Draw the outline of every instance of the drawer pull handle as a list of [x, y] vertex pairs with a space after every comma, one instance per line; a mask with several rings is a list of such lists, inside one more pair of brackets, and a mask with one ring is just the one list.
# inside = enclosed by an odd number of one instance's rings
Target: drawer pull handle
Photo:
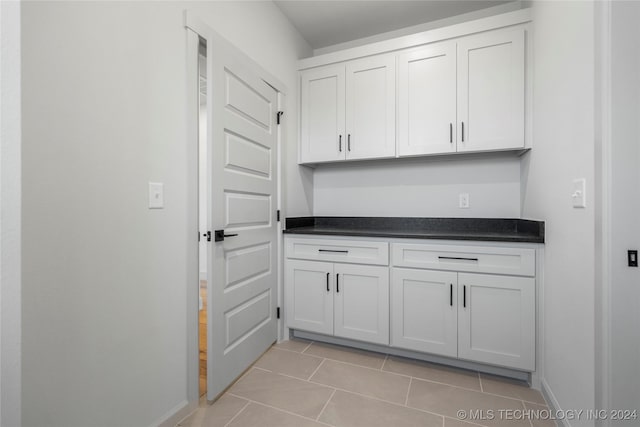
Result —
[[330, 287], [329, 280], [330, 274], [328, 271], [326, 274], [326, 288], [327, 292], [330, 292]]
[[439, 256], [438, 255], [438, 259], [445, 260], [456, 260], [471, 261], [478, 262], [478, 258], [459, 257], [458, 257]]
[[339, 293], [339, 274], [336, 274], [336, 292]]
[[463, 307], [466, 308], [466, 285], [463, 285]]
[[322, 252], [337, 253], [343, 253], [348, 254], [349, 251], [347, 250], [332, 250], [322, 249], [318, 249], [318, 252]]
[[450, 306], [453, 306], [453, 284], [450, 284]]

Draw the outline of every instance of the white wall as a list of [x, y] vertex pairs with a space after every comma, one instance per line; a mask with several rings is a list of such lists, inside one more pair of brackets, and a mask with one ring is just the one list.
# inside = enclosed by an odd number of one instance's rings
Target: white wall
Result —
[[[520, 218], [520, 158], [512, 154], [484, 155], [393, 160], [374, 162], [352, 162], [334, 165], [324, 165], [317, 168], [314, 175], [314, 215], [343, 216], [492, 217]], [[470, 209], [459, 209], [459, 193], [468, 193], [470, 197]]]
[[[640, 3], [614, 1], [612, 5], [612, 22], [611, 81], [612, 86], [610, 187], [611, 193], [611, 282], [611, 393], [612, 409], [640, 409], [640, 312], [640, 269], [627, 266], [626, 254], [628, 249], [640, 250], [640, 225], [637, 218], [640, 207], [640, 30], [637, 25], [640, 20]], [[637, 425], [638, 421], [630, 421], [624, 425]]]
[[[186, 147], [186, 31], [183, 26], [183, 10], [189, 8], [288, 86], [289, 141], [295, 141], [296, 60], [311, 50], [275, 6], [269, 2], [25, 2], [22, 10], [23, 98], [23, 426], [153, 426], [187, 404], [186, 300], [187, 268], [197, 262], [186, 258], [195, 236], [186, 233], [188, 220], [196, 215], [195, 207], [187, 206], [187, 183], [196, 166], [188, 164], [190, 146]], [[298, 214], [308, 214], [311, 209], [304, 187], [307, 177], [299, 176], [296, 165], [289, 172], [289, 210]], [[147, 181], [164, 182], [165, 210], [147, 210]], [[295, 149], [289, 149], [286, 156], [295, 158]]]
[[[594, 3], [586, 1], [576, 2], [533, 2], [533, 53], [534, 57], [533, 132], [533, 150], [523, 159], [522, 176], [523, 217], [546, 221], [544, 285], [543, 352], [543, 385], [561, 409], [588, 409], [594, 407], [594, 210], [593, 202], [594, 162]], [[576, 178], [587, 178], [587, 209], [572, 208], [572, 181]], [[592, 425], [593, 421], [584, 420], [572, 422], [572, 425]]]
[[21, 251], [20, 184], [21, 180], [20, 77], [20, 2], [0, 1], [0, 8], [0, 211], [0, 424], [4, 427], [21, 426], [21, 360], [20, 356], [21, 344], [21, 298], [20, 279]]

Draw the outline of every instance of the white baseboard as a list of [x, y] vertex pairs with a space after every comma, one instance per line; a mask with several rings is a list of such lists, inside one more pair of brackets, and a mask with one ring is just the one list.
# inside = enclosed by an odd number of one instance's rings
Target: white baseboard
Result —
[[183, 401], [171, 410], [157, 422], [150, 427], [176, 427], [178, 423], [187, 417], [198, 408], [198, 401], [190, 403]]
[[[563, 408], [561, 408], [558, 401], [555, 396], [550, 387], [543, 377], [541, 380], [541, 391], [544, 397], [548, 404], [550, 411], [556, 413]], [[572, 427], [568, 420], [564, 419], [556, 420], [556, 424], [562, 427]]]

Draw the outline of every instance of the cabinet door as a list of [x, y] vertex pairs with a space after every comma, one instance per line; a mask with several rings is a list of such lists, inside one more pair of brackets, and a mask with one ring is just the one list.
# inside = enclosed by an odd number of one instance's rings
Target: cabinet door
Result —
[[497, 150], [516, 148], [524, 148], [525, 63], [524, 46], [524, 30], [518, 29], [473, 36], [461, 40], [458, 44], [458, 108], [459, 134], [457, 151], [467, 151]]
[[406, 53], [399, 56], [399, 93], [398, 97], [399, 121], [399, 132], [398, 155], [403, 156], [456, 152], [456, 43], [441, 43], [422, 50]]
[[346, 68], [346, 128], [347, 136], [346, 159], [364, 159], [388, 157], [395, 157], [395, 58], [392, 54], [380, 57], [368, 58], [347, 63]]
[[458, 358], [531, 371], [535, 370], [535, 279], [521, 277], [458, 273], [458, 297], [460, 302], [458, 308]]
[[391, 344], [396, 347], [453, 357], [457, 357], [457, 273], [426, 270], [414, 270], [393, 268], [392, 272], [391, 287]]
[[334, 279], [332, 263], [308, 261], [286, 260], [285, 275], [285, 318], [287, 326], [291, 328], [326, 334], [333, 334], [333, 297]]
[[387, 345], [389, 344], [389, 271], [387, 267], [340, 264], [334, 264], [335, 275], [334, 312], [334, 332], [336, 336]]
[[335, 65], [304, 71], [301, 75], [301, 163], [334, 161], [344, 159], [346, 147], [345, 132], [345, 80], [345, 65]]

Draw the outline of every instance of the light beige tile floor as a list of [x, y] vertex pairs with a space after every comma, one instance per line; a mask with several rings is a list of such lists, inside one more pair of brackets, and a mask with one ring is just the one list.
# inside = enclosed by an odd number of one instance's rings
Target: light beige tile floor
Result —
[[[309, 426], [360, 427], [471, 427], [475, 426], [552, 427], [556, 425], [553, 421], [522, 418], [523, 414], [533, 414], [529, 410], [548, 410], [541, 393], [517, 381], [460, 369], [343, 347], [300, 340], [292, 340], [275, 345], [267, 352], [213, 405], [209, 405], [203, 400], [198, 410], [178, 425], [182, 427], [305, 427]], [[460, 420], [457, 411], [474, 412], [482, 418]]]

